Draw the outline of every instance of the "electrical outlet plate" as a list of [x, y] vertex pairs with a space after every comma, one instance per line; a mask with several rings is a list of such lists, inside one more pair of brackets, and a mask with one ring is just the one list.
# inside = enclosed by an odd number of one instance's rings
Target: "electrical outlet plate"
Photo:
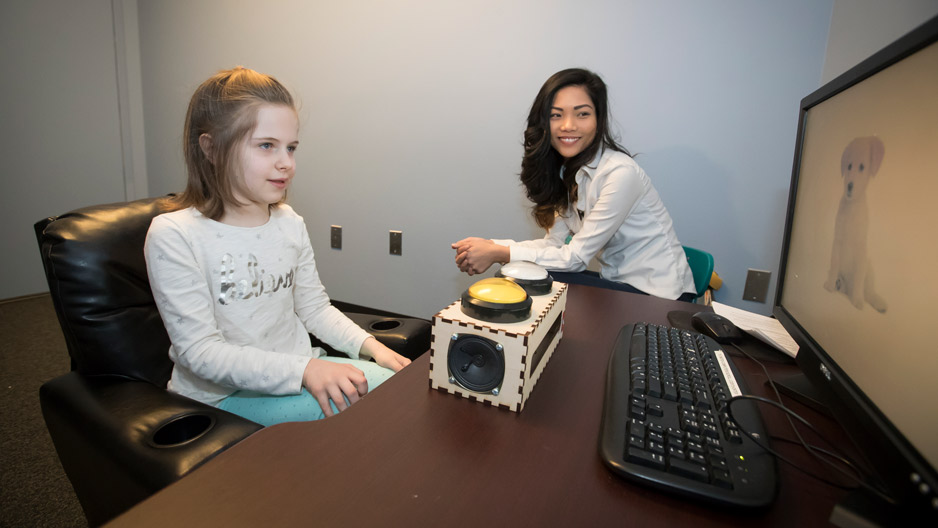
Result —
[[770, 271], [749, 269], [748, 272], [743, 294], [743, 300], [765, 303], [766, 301], [771, 273]]
[[330, 235], [330, 240], [331, 248], [341, 250], [342, 248], [342, 226], [332, 225]]
[[392, 230], [389, 232], [390, 248], [390, 254], [399, 256], [402, 255], [402, 231], [396, 231]]

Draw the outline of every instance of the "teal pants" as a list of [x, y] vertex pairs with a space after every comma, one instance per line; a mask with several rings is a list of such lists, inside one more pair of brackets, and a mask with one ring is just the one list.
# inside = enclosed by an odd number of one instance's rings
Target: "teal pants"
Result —
[[[287, 422], [319, 420], [325, 416], [317, 400], [304, 388], [299, 394], [282, 396], [262, 394], [249, 391], [237, 391], [217, 404], [219, 408], [266, 426]], [[341, 357], [322, 356], [320, 359], [341, 363], [348, 363], [363, 371], [367, 380], [369, 392], [394, 374], [392, 370], [382, 367], [371, 361], [357, 360]], [[338, 412], [333, 402], [329, 401], [334, 413]]]

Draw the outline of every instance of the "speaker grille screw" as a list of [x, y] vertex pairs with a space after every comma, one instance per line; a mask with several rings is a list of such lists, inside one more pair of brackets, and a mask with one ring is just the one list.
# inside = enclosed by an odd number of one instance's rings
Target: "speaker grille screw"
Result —
[[452, 376], [451, 375], [448, 379], [449, 383], [452, 384], [456, 384], [456, 381], [454, 377]]
[[493, 388], [491, 392], [494, 396], [498, 396], [499, 392], [499, 389], [497, 388]]
[[451, 340], [455, 341], [459, 339], [459, 335], [455, 333], [451, 335]]
[[498, 352], [502, 352], [503, 350], [503, 345], [499, 343], [497, 344], [496, 344], [495, 348]]

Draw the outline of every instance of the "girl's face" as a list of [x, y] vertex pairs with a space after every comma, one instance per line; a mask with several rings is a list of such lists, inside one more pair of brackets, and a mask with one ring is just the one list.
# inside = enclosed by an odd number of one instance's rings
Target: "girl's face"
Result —
[[552, 147], [563, 157], [567, 159], [574, 157], [591, 145], [596, 136], [597, 122], [593, 102], [583, 86], [568, 86], [557, 91], [553, 101], [549, 117]]
[[[242, 141], [240, 147], [241, 169], [241, 181], [234, 187], [234, 194], [237, 201], [248, 205], [235, 208], [242, 210], [240, 214], [250, 214], [261, 213], [266, 220], [269, 205], [281, 201], [295, 173], [294, 153], [298, 145], [298, 119], [294, 110], [288, 106], [265, 104], [259, 108], [255, 127]], [[227, 214], [230, 207], [226, 207]]]

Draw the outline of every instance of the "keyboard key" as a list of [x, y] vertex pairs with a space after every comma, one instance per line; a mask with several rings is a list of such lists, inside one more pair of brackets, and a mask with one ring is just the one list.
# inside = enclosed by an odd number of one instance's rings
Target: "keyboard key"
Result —
[[646, 417], [645, 408], [644, 406], [636, 404], [631, 405], [631, 418], [642, 421], [644, 421]]
[[705, 453], [705, 449], [703, 445], [695, 442], [689, 441], [684, 445], [688, 448], [687, 449], [701, 453]]
[[731, 442], [737, 444], [742, 444], [742, 437], [737, 429], [734, 428], [727, 430], [726, 435], [727, 439]]
[[667, 431], [667, 437], [668, 442], [679, 443], [683, 445], [686, 436], [685, 432], [679, 429], [669, 427]]
[[664, 426], [654, 422], [649, 422], [645, 425], [649, 430], [657, 433], [664, 434], [666, 431], [664, 427]]
[[643, 437], [636, 436], [634, 435], [630, 435], [629, 440], [629, 445], [635, 448], [645, 450], [645, 441]]
[[631, 420], [629, 423], [628, 430], [631, 435], [641, 437], [639, 438], [644, 438], [646, 429], [644, 423], [636, 420]]
[[697, 434], [701, 433], [701, 429], [698, 423], [694, 420], [689, 420], [681, 424], [684, 430], [691, 434]]
[[729, 472], [721, 470], [713, 470], [713, 483], [718, 486], [725, 489], [733, 490], [733, 485], [731, 477]]
[[707, 465], [707, 460], [706, 456], [699, 452], [693, 451], [688, 451], [686, 457], [688, 461], [699, 464], [703, 466]]
[[631, 339], [630, 356], [633, 358], [643, 358], [646, 356], [645, 352], [646, 344], [645, 346], [646, 341], [645, 336], [640, 334], [633, 334]]
[[728, 471], [728, 466], [726, 460], [721, 456], [712, 454], [707, 457], [708, 458], [708, 462], [712, 469], [719, 470]]
[[645, 389], [646, 389], [644, 380], [637, 380], [632, 382], [632, 394], [637, 395], [641, 395], [645, 394]]
[[709, 472], [706, 467], [700, 464], [679, 459], [671, 459], [668, 464], [668, 471], [674, 474], [686, 477], [703, 482], [709, 482]]
[[627, 452], [627, 457], [626, 459], [628, 462], [656, 469], [665, 469], [665, 456], [632, 447], [630, 447]]
[[629, 435], [629, 445], [638, 449], [645, 449], [645, 439], [639, 436]]
[[662, 384], [663, 394], [664, 399], [671, 401], [677, 401], [678, 397], [677, 386], [672, 382], [666, 382]]
[[709, 453], [721, 455], [725, 453], [723, 447], [718, 439], [707, 437], [706, 440], [706, 446]]

